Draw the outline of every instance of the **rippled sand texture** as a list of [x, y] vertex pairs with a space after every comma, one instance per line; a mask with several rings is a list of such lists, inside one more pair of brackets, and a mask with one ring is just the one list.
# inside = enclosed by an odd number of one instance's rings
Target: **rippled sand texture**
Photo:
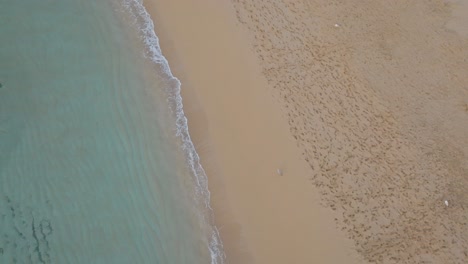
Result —
[[258, 0], [254, 1], [233, 0], [239, 22], [250, 35], [253, 49], [257, 55], [272, 91], [282, 105], [284, 113], [288, 118], [290, 129], [311, 169], [310, 182], [320, 189], [323, 204], [336, 211], [336, 222], [355, 242], [358, 250], [368, 261], [379, 263], [468, 263], [468, 161], [468, 74], [468, 39], [444, 26], [451, 18], [454, 5], [440, 1], [269, 1]]

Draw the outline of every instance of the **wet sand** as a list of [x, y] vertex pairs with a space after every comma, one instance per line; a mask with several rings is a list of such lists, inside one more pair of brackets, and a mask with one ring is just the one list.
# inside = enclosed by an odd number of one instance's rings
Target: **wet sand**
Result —
[[[196, 1], [192, 0], [164, 1], [152, 0], [148, 5], [162, 41], [161, 46], [175, 73], [183, 82], [183, 95], [191, 133], [209, 177], [216, 220], [224, 242], [229, 263], [466, 263], [468, 259], [468, 178], [468, 38], [464, 22], [467, 15], [464, 1], [374, 1], [331, 2], [327, 1]], [[279, 167], [284, 175], [276, 174]]]

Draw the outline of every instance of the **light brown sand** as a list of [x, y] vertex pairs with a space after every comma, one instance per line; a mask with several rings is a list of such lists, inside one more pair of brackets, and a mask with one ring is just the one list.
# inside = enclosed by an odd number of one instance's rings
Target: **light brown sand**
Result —
[[[344, 217], [337, 223], [354, 241], [360, 254], [368, 261], [380, 263], [468, 263], [468, 76], [467, 1], [376, 1], [372, 0], [338, 1], [253, 1], [233, 0], [239, 21], [250, 35], [252, 46], [261, 63], [263, 72], [289, 120], [290, 128], [313, 172], [312, 183], [319, 188], [323, 203]], [[448, 200], [449, 206], [444, 205], [444, 200]]]
[[[381, 1], [361, 0], [339, 1], [260, 0], [204, 1], [188, 0], [166, 1], [153, 0], [149, 5], [163, 41], [162, 46], [177, 76], [181, 77], [190, 129], [209, 177], [217, 219], [230, 263], [366, 263], [468, 263], [468, 49], [466, 1]], [[276, 168], [284, 169], [283, 177], [276, 174]]]

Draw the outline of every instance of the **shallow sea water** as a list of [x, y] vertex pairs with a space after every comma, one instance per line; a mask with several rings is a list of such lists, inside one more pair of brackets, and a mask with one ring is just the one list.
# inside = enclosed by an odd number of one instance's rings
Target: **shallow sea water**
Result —
[[213, 263], [209, 250], [210, 236], [206, 234], [209, 229], [199, 216], [199, 204], [193, 201], [195, 191], [191, 187], [194, 181], [175, 132], [176, 128], [174, 114], [168, 105], [167, 88], [172, 83], [157, 73], [158, 68], [144, 56], [134, 25], [125, 21], [122, 5], [116, 1], [58, 0], [28, 0], [14, 1], [0, 0], [0, 263]]

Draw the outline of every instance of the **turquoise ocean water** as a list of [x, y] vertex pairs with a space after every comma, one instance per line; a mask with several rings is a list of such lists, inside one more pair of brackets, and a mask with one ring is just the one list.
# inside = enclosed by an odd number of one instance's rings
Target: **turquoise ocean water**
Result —
[[127, 0], [17, 0], [0, 0], [0, 263], [223, 263], [222, 249], [216, 229], [212, 224], [206, 179], [189, 136], [179, 93], [180, 83], [171, 73], [166, 60], [161, 54], [151, 20], [140, 2]]

